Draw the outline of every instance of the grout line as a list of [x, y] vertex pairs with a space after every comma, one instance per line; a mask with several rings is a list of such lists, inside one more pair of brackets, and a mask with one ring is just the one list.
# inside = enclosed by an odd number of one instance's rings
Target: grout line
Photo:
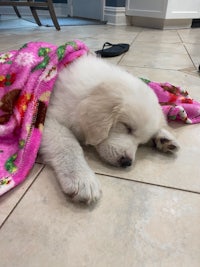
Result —
[[[172, 71], [184, 73], [188, 75], [193, 75], [193, 74], [182, 71], [185, 69], [176, 69], [160, 68], [156, 67], [142, 66], [133, 66], [121, 64], [120, 66], [125, 67], [123, 68], [127, 67], [134, 68], [149, 69], [165, 71], [167, 70], [168, 71]], [[197, 70], [195, 65], [194, 70]]]
[[[161, 70], [166, 71], [164, 70], [171, 71], [181, 71], [181, 69], [177, 69], [165, 68], [152, 67], [148, 66], [141, 66], [133, 65], [135, 66], [131, 65], [128, 65], [122, 64], [119, 66], [126, 67], [136, 68], [147, 69]], [[196, 70], [196, 67], [195, 68]]]
[[188, 56], [189, 56], [190, 59], [195, 69], [197, 69], [194, 62], [193, 61], [193, 60], [185, 44], [185, 43], [182, 38], [178, 31], [177, 32], [177, 33], [186, 51]]
[[[142, 31], [138, 32], [136, 36], [135, 36], [130, 44], [130, 48], [131, 47], [138, 37], [144, 30], [140, 30]], [[126, 54], [125, 52], [117, 63], [118, 66]]]
[[183, 42], [183, 45], [192, 63], [195, 69], [197, 69], [195, 64], [187, 48], [185, 44]]
[[121, 180], [129, 181], [130, 182], [134, 182], [147, 185], [150, 185], [163, 188], [171, 189], [180, 191], [190, 193], [196, 194], [200, 195], [200, 192], [192, 190], [188, 190], [175, 187], [171, 186], [160, 185], [158, 184], [148, 182], [140, 181], [132, 179], [125, 178], [112, 175], [108, 174], [104, 174], [96, 172], [95, 173], [95, 174], [108, 177], [115, 178]]
[[31, 183], [23, 193], [17, 202], [7, 216], [3, 221], [0, 226], [0, 231], [1, 229], [7, 221], [14, 211], [15, 209], [20, 203], [30, 188], [33, 184], [44, 169], [45, 167], [46, 166], [42, 164], [43, 166], [39, 172], [38, 172], [36, 176]]

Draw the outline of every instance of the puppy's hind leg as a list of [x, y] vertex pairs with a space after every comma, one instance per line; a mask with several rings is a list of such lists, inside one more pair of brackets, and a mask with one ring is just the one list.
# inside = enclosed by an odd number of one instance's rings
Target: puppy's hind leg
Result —
[[45, 123], [43, 137], [40, 151], [45, 162], [53, 167], [57, 177], [62, 189], [72, 200], [77, 201], [88, 203], [95, 202], [100, 198], [101, 192], [100, 185], [98, 180], [93, 172], [89, 167], [85, 160], [83, 152], [81, 147], [77, 140], [71, 131], [64, 126], [60, 124], [57, 120], [51, 119], [47, 117]]

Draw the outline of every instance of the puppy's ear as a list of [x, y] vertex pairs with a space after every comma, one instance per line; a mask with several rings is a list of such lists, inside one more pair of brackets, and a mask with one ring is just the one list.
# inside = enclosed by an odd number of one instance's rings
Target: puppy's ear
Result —
[[120, 111], [121, 98], [115, 94], [114, 96], [111, 88], [105, 84], [101, 84], [100, 86], [96, 87], [90, 95], [80, 103], [79, 112], [80, 110], [80, 124], [82, 129], [85, 136], [86, 144], [95, 145], [100, 143], [108, 137], [109, 132], [111, 128], [116, 122], [118, 118]]

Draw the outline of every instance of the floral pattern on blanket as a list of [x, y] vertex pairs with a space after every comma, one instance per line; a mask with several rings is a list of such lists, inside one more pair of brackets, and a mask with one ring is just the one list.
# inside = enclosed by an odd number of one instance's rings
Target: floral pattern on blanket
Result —
[[88, 52], [88, 49], [83, 42], [76, 40], [75, 41], [67, 42], [59, 47], [45, 42], [32, 42], [25, 44], [22, 48], [4, 53], [0, 53], [0, 196], [19, 184], [26, 178], [34, 163], [39, 149], [46, 112], [49, 102], [50, 95], [57, 77], [59, 70], [71, 63], [72, 61]]
[[176, 86], [173, 85], [167, 82], [163, 83], [153, 82], [149, 80], [142, 78], [141, 78], [154, 92], [157, 96], [159, 102], [166, 117], [169, 121], [183, 121], [184, 123], [191, 124], [200, 123], [200, 103], [194, 100], [189, 96], [188, 92], [180, 87]]

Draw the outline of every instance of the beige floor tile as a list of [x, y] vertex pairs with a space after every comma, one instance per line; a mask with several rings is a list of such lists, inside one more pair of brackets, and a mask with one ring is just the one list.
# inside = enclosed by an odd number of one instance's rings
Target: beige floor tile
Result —
[[192, 76], [199, 77], [199, 73], [196, 65], [195, 67], [192, 67], [179, 70], [184, 73], [188, 74]]
[[130, 49], [130, 57], [132, 53], [134, 55], [135, 52], [138, 51], [142, 54], [145, 53], [166, 53], [173, 52], [173, 54], [182, 54], [187, 55], [187, 52], [183, 44], [181, 43], [172, 44], [170, 43], [165, 43], [159, 42], [161, 43], [149, 42], [150, 43], [138, 41], [138, 39], [135, 40]]
[[43, 167], [43, 165], [39, 164], [35, 164], [29, 175], [23, 183], [4, 195], [0, 197], [0, 227], [5, 220], [15, 207], [20, 200], [21, 198], [37, 176], [41, 171]]
[[198, 44], [192, 44], [186, 43], [184, 44], [189, 54], [190, 55], [193, 62], [197, 69], [198, 69], [198, 67], [200, 64], [200, 43]]
[[62, 33], [64, 32], [54, 30], [54, 28], [50, 28], [49, 30], [45, 30], [41, 28], [40, 27], [37, 31], [33, 30], [30, 29], [30, 33], [28, 32], [23, 31], [23, 33], [21, 34], [10, 33], [5, 36], [2, 38], [0, 33], [0, 49], [4, 51], [8, 51], [10, 49], [16, 49], [23, 45], [25, 43], [32, 41], [37, 41], [50, 42], [55, 44], [56, 45], [62, 44], [67, 41], [69, 41], [69, 37], [67, 37]]
[[158, 44], [162, 42], [163, 43], [180, 43], [181, 41], [179, 35], [176, 30], [165, 30], [149, 29], [145, 29], [145, 30], [141, 32], [137, 38], [137, 41], [139, 41], [151, 43], [158, 43]]
[[194, 28], [196, 29], [192, 28], [194, 29], [188, 29], [178, 30], [178, 33], [180, 37], [183, 42], [191, 43], [195, 44], [196, 43], [200, 43], [200, 28]]
[[[145, 51], [142, 47], [142, 43], [140, 47], [134, 49], [134, 42], [133, 44], [133, 50], [126, 53], [120, 63], [122, 65], [132, 66], [139, 67], [145, 67], [152, 68], [167, 69], [178, 70], [180, 69], [193, 67], [193, 64], [189, 56], [185, 54], [174, 53], [173, 50], [173, 46], [171, 46], [172, 51], [166, 52], [160, 52], [159, 49], [160, 45], [158, 45], [158, 51], [156, 51], [156, 46], [154, 53], [153, 51], [149, 52]], [[146, 48], [146, 43], [145, 46]]]
[[19, 267], [35, 267], [39, 266], [48, 267], [62, 266], [75, 267], [108, 267], [112, 266], [119, 267], [141, 266], [146, 267], [155, 266], [153, 267], [167, 266], [186, 267], [190, 266], [199, 267], [200, 257], [199, 251], [200, 243], [200, 195], [141, 184], [108, 177], [100, 177], [103, 189], [103, 198], [97, 206], [92, 208], [85, 208], [69, 203], [61, 192], [51, 171], [47, 169], [36, 181], [2, 228], [0, 236], [1, 262], [1, 266], [8, 267], [12, 266]]
[[19, 45], [29, 41], [44, 41], [53, 43], [57, 45], [70, 40], [75, 39], [79, 39], [85, 41], [87, 45], [91, 48], [96, 49], [100, 49], [105, 42], [118, 43], [120, 42], [131, 43], [142, 30], [141, 28], [124, 26], [118, 27], [114, 27], [107, 25], [88, 25], [90, 26], [74, 27], [70, 26], [62, 27], [61, 31], [56, 31], [52, 26], [51, 28], [45, 27], [37, 27], [23, 28], [23, 34], [21, 29], [16, 29], [0, 30], [0, 49], [4, 51], [9, 48], [13, 48], [13, 39], [15, 46]]
[[19, 19], [13, 16], [13, 18], [9, 19], [1, 19], [0, 24], [0, 28], [1, 32], [3, 30], [5, 31], [11, 29], [9, 28], [21, 29], [23, 31], [24, 28], [34, 28], [39, 27], [35, 24], [22, 19]]
[[20, 34], [22, 35], [14, 34], [7, 34], [6, 36], [2, 37], [0, 33], [0, 50], [1, 52], [8, 51], [13, 49], [17, 49], [19, 48], [24, 44], [31, 41], [36, 41], [38, 40], [38, 36], [32, 35]]
[[[181, 42], [176, 31], [166, 31], [150, 30], [148, 31], [144, 31], [138, 34], [136, 41], [134, 41], [129, 51], [125, 54], [120, 63], [122, 65], [132, 66], [139, 67], [157, 68], [164, 69], [172, 69], [177, 70], [187, 68], [192, 68], [193, 64], [184, 46]], [[167, 40], [165, 43], [165, 39]]]
[[[45, 34], [45, 41], [50, 42], [57, 44], [68, 41], [69, 40], [75, 39], [79, 39], [83, 41], [87, 44], [90, 49], [95, 49], [93, 50], [101, 49], [103, 45], [105, 42], [116, 43], [132, 43], [138, 34], [139, 29], [135, 28], [134, 27], [132, 31], [127, 31], [126, 28], [116, 31], [115, 28], [108, 26], [103, 25], [103, 26], [99, 25], [99, 26], [94, 26], [72, 27], [66, 27], [59, 32], [53, 31], [47, 34]], [[44, 36], [41, 34], [39, 38], [39, 40], [44, 40]]]

